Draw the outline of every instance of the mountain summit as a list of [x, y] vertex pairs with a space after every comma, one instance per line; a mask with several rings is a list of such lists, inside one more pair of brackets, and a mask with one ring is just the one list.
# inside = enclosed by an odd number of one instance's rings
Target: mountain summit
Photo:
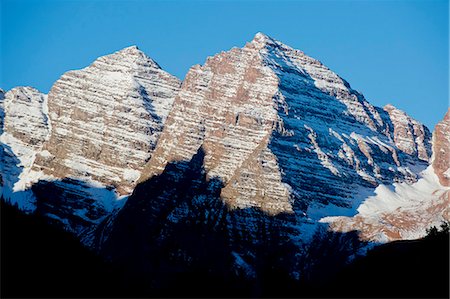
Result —
[[[295, 261], [290, 266], [295, 277], [306, 248], [324, 226], [342, 233], [359, 230], [363, 239], [374, 242], [416, 238], [424, 235], [427, 228], [449, 218], [446, 150], [448, 143], [448, 117], [437, 126], [433, 137], [426, 127], [392, 105], [381, 108], [372, 105], [345, 80], [317, 60], [262, 33], [257, 33], [252, 41], [245, 45], [207, 58], [205, 64], [192, 66], [182, 83], [134, 46], [99, 58], [86, 68], [65, 73], [54, 84], [48, 96], [28, 87], [17, 88], [1, 94], [2, 153], [1, 160], [3, 197], [26, 211], [40, 214], [77, 235], [83, 243], [113, 259], [119, 259], [144, 269], [163, 265], [150, 257], [164, 254], [168, 265], [173, 258], [189, 265], [198, 257], [185, 239], [194, 231], [214, 234], [214, 240], [231, 250], [222, 254], [248, 276], [254, 275], [257, 264], [255, 260], [260, 244], [288, 240], [293, 244]], [[408, 217], [419, 220], [413, 225], [407, 224]], [[411, 196], [411, 191], [420, 194], [421, 199]]]
[[[208, 177], [219, 177], [225, 185], [220, 196], [233, 208], [257, 207], [269, 213], [290, 212], [306, 213], [308, 218], [321, 211], [344, 208], [352, 209], [357, 203], [355, 199], [362, 188], [372, 188], [378, 184], [399, 181], [415, 182], [418, 176], [408, 165], [426, 167], [431, 150], [430, 135], [427, 129], [398, 110], [387, 112], [368, 103], [362, 95], [351, 88], [349, 84], [318, 61], [259, 32], [253, 40], [241, 49], [236, 48], [209, 58], [203, 66], [194, 66], [188, 73], [163, 131], [157, 148], [144, 173], [144, 179], [160, 173], [170, 161], [190, 160], [201, 145], [205, 151], [205, 167]], [[409, 130], [409, 122], [415, 125], [414, 130]], [[324, 185], [328, 191], [323, 193]]]

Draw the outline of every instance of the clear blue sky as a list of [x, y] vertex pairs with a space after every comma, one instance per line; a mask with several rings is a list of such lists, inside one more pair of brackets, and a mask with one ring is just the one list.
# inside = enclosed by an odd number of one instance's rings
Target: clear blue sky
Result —
[[390, 102], [432, 128], [443, 116], [448, 106], [449, 64], [449, 1], [426, 0], [416, 1], [191, 1], [108, 1], [104, 0], [54, 1], [40, 1], [1, 0], [1, 63], [0, 86], [6, 90], [19, 85], [31, 85], [44, 92], [48, 92], [52, 84], [66, 71], [87, 66], [96, 58], [134, 44], [154, 59], [167, 71], [183, 79], [190, 66], [204, 62], [206, 57], [235, 46], [242, 46], [253, 37], [256, 32], [261, 31], [321, 61], [348, 81], [356, 89], [362, 92], [371, 103], [381, 107]]

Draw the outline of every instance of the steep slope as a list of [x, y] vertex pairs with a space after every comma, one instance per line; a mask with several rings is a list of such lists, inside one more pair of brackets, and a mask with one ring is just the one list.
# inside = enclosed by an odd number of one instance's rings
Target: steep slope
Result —
[[[360, 231], [360, 236], [364, 239], [379, 242], [384, 242], [405, 239], [417, 239], [423, 237], [426, 233], [426, 229], [432, 226], [438, 226], [441, 222], [450, 220], [450, 191], [447, 173], [450, 166], [450, 160], [448, 150], [450, 146], [450, 138], [449, 111], [442, 121], [436, 125], [433, 135], [433, 147], [432, 164], [420, 174], [421, 178], [415, 184], [397, 183], [390, 185], [380, 185], [375, 190], [375, 195], [368, 197], [357, 209], [358, 213], [353, 217], [325, 217], [320, 221], [329, 223], [332, 229], [339, 232], [346, 232], [354, 230]], [[397, 140], [402, 140], [404, 147], [414, 153], [414, 145], [405, 136], [412, 135], [404, 125], [401, 130], [403, 133], [403, 137], [398, 137]], [[406, 120], [405, 115], [400, 115], [402, 119]]]
[[[284, 238], [296, 244], [298, 253], [315, 231], [319, 220], [326, 216], [353, 215], [362, 200], [369, 196], [378, 184], [397, 182], [415, 183], [418, 178], [417, 172], [426, 168], [431, 150], [430, 135], [428, 129], [396, 109], [389, 112], [369, 104], [361, 94], [351, 88], [349, 84], [318, 61], [259, 32], [253, 40], [242, 48], [235, 48], [208, 58], [203, 66], [195, 66], [190, 69], [176, 98], [156, 148], [140, 179], [141, 185], [135, 191], [117, 217], [109, 242], [105, 247], [105, 254], [122, 259], [133, 252], [142, 257], [151, 256], [155, 246], [177, 234], [175, 228], [192, 222], [191, 215], [199, 213], [198, 202], [209, 202], [215, 199], [204, 192], [205, 187], [227, 206], [203, 211], [213, 227], [224, 225], [228, 233], [229, 247], [237, 268], [249, 275], [254, 275], [255, 257], [258, 244], [270, 242], [281, 242]], [[185, 184], [187, 174], [199, 152], [203, 154], [202, 167], [196, 180], [189, 175], [189, 181], [208, 181], [212, 186], [192, 184], [179, 195], [175, 189], [151, 192], [145, 188], [163, 177], [173, 184]], [[176, 247], [172, 255], [184, 254], [186, 260], [191, 259], [187, 251]], [[415, 150], [411, 151], [405, 147], [405, 143], [414, 145]], [[140, 241], [130, 244], [130, 238]], [[150, 204], [155, 201], [165, 205]], [[155, 221], [161, 229], [154, 228]], [[127, 244], [126, 250], [119, 244]]]
[[417, 157], [422, 160], [427, 161], [431, 158], [431, 149], [429, 145], [430, 137], [430, 133], [427, 128], [417, 121], [408, 116], [406, 113], [398, 109], [392, 105], [388, 104], [383, 109], [388, 112], [388, 113], [393, 125], [393, 134], [394, 142], [398, 149], [410, 155], [418, 156]]
[[332, 230], [339, 232], [347, 232], [355, 230], [360, 231], [360, 237], [365, 240], [382, 243], [398, 240], [411, 240], [420, 238], [426, 235], [426, 229], [432, 226], [439, 226], [441, 222], [450, 220], [450, 188], [442, 186], [431, 165], [426, 170], [421, 173], [421, 177], [417, 182], [412, 184], [402, 183], [395, 183], [391, 185], [380, 185], [375, 190], [375, 194], [367, 198], [357, 209], [358, 213], [352, 217], [324, 217], [320, 222], [329, 223]]
[[450, 109], [448, 109], [445, 115], [443, 120], [436, 125], [433, 135], [433, 167], [435, 172], [438, 177], [441, 184], [448, 187], [450, 186]]
[[40, 168], [46, 174], [59, 178], [71, 176], [95, 180], [107, 185], [114, 186], [121, 195], [128, 194], [132, 191], [135, 181], [139, 178], [141, 165], [149, 160], [172, 104], [174, 96], [180, 85], [179, 80], [165, 72], [150, 58], [133, 46], [110, 55], [99, 58], [91, 65], [85, 69], [66, 73], [54, 84], [49, 94], [49, 115], [52, 125], [52, 133], [36, 162], [36, 168]]
[[21, 208], [47, 216], [53, 221], [79, 236], [85, 244], [91, 244], [93, 240], [92, 232], [106, 217], [114, 214], [123, 204], [127, 195], [132, 192], [144, 164], [149, 160], [181, 83], [178, 79], [162, 70], [157, 63], [133, 46], [100, 58], [85, 69], [67, 72], [55, 83], [47, 97], [30, 88], [8, 91], [5, 101], [5, 132], [2, 136], [5, 151], [3, 167], [9, 168], [3, 192], [6, 198], [19, 204]]
[[4, 110], [2, 120], [2, 135], [0, 136], [1, 146], [1, 162], [0, 166], [2, 175], [2, 182], [1, 191], [4, 198], [17, 205], [24, 211], [30, 212], [35, 209], [35, 199], [30, 190], [30, 180], [34, 179], [31, 173], [31, 169], [37, 153], [42, 149], [43, 144], [48, 138], [50, 127], [47, 115], [47, 97], [35, 89], [30, 87], [18, 87], [6, 92], [3, 104]]
[[[418, 178], [408, 165], [424, 169], [430, 152], [430, 134], [424, 126], [414, 121], [415, 129], [402, 139], [400, 133], [403, 120], [371, 105], [346, 82], [318, 61], [262, 34], [257, 34], [254, 40], [241, 49], [234, 48], [208, 59], [204, 66], [194, 66], [187, 75], [168, 120], [153, 158], [147, 166], [143, 180], [161, 172], [168, 161], [189, 160], [202, 145], [205, 151], [205, 168], [209, 177], [219, 177], [225, 185], [221, 195], [231, 208], [257, 207], [269, 213], [310, 211], [312, 215], [327, 206], [350, 208], [354, 205], [355, 191], [361, 187], [373, 187], [382, 182], [402, 181], [415, 182]], [[405, 139], [414, 143], [416, 150], [406, 152]], [[327, 192], [322, 191], [326, 185]]]
[[4, 100], [5, 94], [4, 90], [0, 88], [0, 136], [3, 132], [4, 122], [4, 115], [5, 117], [4, 110]]

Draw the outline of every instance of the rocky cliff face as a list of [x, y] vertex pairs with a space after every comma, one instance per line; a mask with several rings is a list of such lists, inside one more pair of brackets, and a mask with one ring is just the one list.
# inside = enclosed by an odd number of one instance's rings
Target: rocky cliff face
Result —
[[[139, 256], [151, 256], [156, 247], [175, 238], [178, 228], [193, 221], [191, 216], [199, 212], [198, 202], [211, 202], [218, 198], [227, 208], [215, 208], [203, 211], [212, 227], [226, 227], [231, 252], [236, 264], [245, 272], [252, 273], [255, 249], [260, 242], [274, 242], [284, 236], [297, 245], [297, 254], [315, 232], [320, 219], [327, 216], [355, 214], [360, 203], [374, 192], [376, 186], [395, 182], [416, 183], [419, 178], [417, 172], [427, 167], [431, 149], [429, 130], [400, 110], [388, 107], [384, 110], [373, 106], [344, 80], [318, 61], [260, 33], [242, 48], [235, 48], [208, 58], [205, 65], [191, 67], [176, 98], [156, 148], [140, 179], [141, 185], [135, 191], [117, 217], [114, 227], [105, 248], [105, 254], [119, 258], [136, 252]], [[175, 185], [190, 185], [179, 194], [174, 189], [153, 191], [155, 182], [163, 178]], [[187, 174], [201, 152], [203, 167], [196, 178]], [[180, 245], [169, 249], [171, 256], [183, 255], [189, 261], [189, 252]], [[140, 241], [121, 252], [119, 244], [130, 244], [130, 238]], [[280, 233], [277, 237], [269, 237], [267, 231]], [[212, 199], [205, 190], [217, 196]], [[136, 261], [137, 268], [143, 266]]]
[[404, 112], [389, 104], [384, 107], [384, 110], [388, 112], [390, 118], [393, 126], [393, 132], [394, 142], [398, 149], [410, 155], [417, 156], [420, 160], [428, 161], [431, 157], [430, 139], [431, 135], [428, 129], [420, 123], [409, 116]]
[[434, 158], [432, 164], [435, 172], [438, 177], [441, 184], [448, 187], [450, 186], [450, 108], [445, 115], [443, 120], [436, 125], [435, 130], [433, 134], [433, 150]]
[[4, 122], [4, 115], [5, 117], [4, 110], [4, 100], [5, 94], [4, 90], [0, 88], [0, 136], [3, 132]]
[[362, 204], [358, 207], [356, 215], [349, 217], [342, 216], [326, 217], [319, 221], [327, 223], [333, 231], [343, 233], [353, 231], [358, 231], [361, 239], [373, 242], [383, 243], [398, 240], [417, 239], [426, 235], [426, 230], [433, 226], [439, 227], [443, 221], [450, 221], [450, 189], [441, 185], [438, 178], [434, 172], [431, 166], [421, 173], [421, 177], [417, 182], [412, 184], [402, 183], [395, 183], [391, 185], [381, 185], [376, 188], [373, 195], [368, 196]]
[[122, 195], [131, 193], [135, 183], [139, 177], [142, 165], [149, 160], [180, 84], [179, 80], [165, 72], [152, 60], [135, 47], [131, 47], [98, 59], [86, 69], [66, 73], [55, 83], [49, 94], [49, 115], [52, 125], [52, 133], [41, 154], [37, 157], [36, 168], [42, 169], [43, 173], [59, 178], [70, 176], [91, 179], [113, 187]]
[[[164, 255], [168, 264], [175, 258], [188, 265], [201, 258], [187, 240], [186, 227], [210, 237], [212, 242], [223, 242], [228, 251], [218, 253], [231, 258], [237, 269], [251, 275], [256, 263], [255, 252], [264, 252], [259, 245], [269, 243], [276, 247], [284, 239], [295, 244], [295, 257], [314, 234], [320, 222], [326, 222], [337, 231], [361, 230], [365, 239], [380, 241], [419, 236], [422, 228], [445, 217], [448, 193], [434, 178], [427, 167], [431, 156], [431, 135], [426, 127], [391, 105], [381, 108], [373, 106], [344, 80], [317, 60], [259, 32], [244, 48], [235, 48], [208, 58], [204, 65], [191, 68], [182, 84], [134, 46], [98, 59], [87, 68], [66, 73], [56, 82], [47, 97], [32, 88], [18, 88], [7, 92], [0, 106], [2, 125], [2, 192], [6, 199], [17, 202], [23, 209], [43, 214], [78, 235], [84, 243], [112, 257], [131, 259], [140, 267], [158, 266], [159, 260], [145, 261], [145, 257]], [[434, 166], [443, 185], [448, 167], [446, 157], [448, 124], [448, 117], [435, 129]], [[426, 204], [411, 193], [431, 194], [435, 196]], [[402, 226], [408, 216], [415, 221], [396, 231], [385, 227]], [[390, 193], [382, 191], [383, 185], [407, 191]], [[402, 217], [392, 218], [392, 211], [397, 209]]]
[[[223, 183], [222, 198], [232, 208], [256, 207], [271, 214], [286, 212], [298, 213], [300, 218], [316, 218], [326, 206], [352, 208], [360, 188], [395, 181], [416, 182], [417, 176], [408, 166], [412, 164], [424, 168], [430, 152], [430, 134], [424, 126], [409, 118], [403, 119], [404, 113], [396, 109], [392, 114], [371, 105], [345, 81], [318, 61], [262, 34], [257, 34], [254, 40], [241, 49], [236, 48], [209, 58], [203, 66], [194, 66], [188, 73], [169, 117], [154, 155], [146, 168], [143, 180], [161, 172], [168, 161], [189, 160], [202, 145], [205, 151], [205, 169], [209, 178], [218, 177]], [[414, 151], [407, 147], [408, 142], [415, 144]]]
[[2, 178], [2, 194], [4, 198], [10, 201], [26, 211], [33, 211], [35, 207], [34, 195], [28, 190], [31, 186], [31, 183], [34, 179], [31, 169], [37, 154], [41, 150], [44, 143], [48, 138], [49, 132], [49, 121], [47, 115], [47, 96], [32, 88], [28, 87], [17, 87], [7, 92], [3, 101], [4, 117], [2, 120], [2, 134], [0, 137], [2, 148], [1, 162]]
[[[432, 164], [424, 171], [419, 174], [421, 178], [414, 184], [398, 183], [391, 185], [380, 185], [375, 190], [375, 194], [367, 198], [357, 209], [358, 213], [352, 217], [326, 217], [320, 221], [329, 223], [332, 229], [339, 232], [345, 232], [356, 230], [360, 232], [360, 237], [370, 241], [383, 242], [406, 239], [416, 239], [424, 236], [426, 229], [432, 226], [438, 227], [442, 221], [450, 221], [450, 188], [448, 172], [450, 165], [450, 154], [448, 150], [450, 146], [450, 114], [447, 110], [447, 113], [442, 121], [436, 125], [433, 135], [433, 147]], [[412, 154], [416, 153], [420, 156], [420, 152], [425, 153], [420, 147], [421, 139], [415, 141], [411, 137], [415, 127], [413, 122], [403, 113], [397, 111], [391, 106], [386, 108], [393, 119], [400, 120], [394, 127], [401, 135], [396, 138], [397, 142]]]
[[[158, 64], [134, 47], [129, 47], [113, 54], [99, 58], [87, 68], [66, 73], [53, 86], [48, 97], [31, 88], [14, 89], [6, 93], [4, 134], [1, 139], [5, 146], [5, 168], [12, 168], [5, 184], [11, 192], [3, 195], [20, 204], [26, 202], [28, 210], [44, 214], [78, 235], [87, 243], [92, 242], [91, 232], [106, 216], [113, 214], [125, 201], [120, 199], [131, 193], [144, 165], [150, 158], [181, 82], [162, 70]], [[15, 191], [26, 191], [26, 200]]]

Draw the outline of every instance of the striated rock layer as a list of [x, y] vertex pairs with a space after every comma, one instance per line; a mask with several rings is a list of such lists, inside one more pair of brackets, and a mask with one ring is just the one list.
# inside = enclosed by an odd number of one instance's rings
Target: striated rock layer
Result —
[[[433, 135], [433, 149], [432, 164], [420, 174], [421, 178], [415, 184], [397, 183], [390, 185], [380, 185], [375, 190], [375, 195], [368, 197], [357, 209], [358, 213], [352, 217], [325, 217], [320, 221], [328, 223], [334, 231], [343, 232], [358, 230], [362, 239], [372, 241], [383, 242], [406, 239], [416, 239], [424, 236], [426, 229], [432, 226], [438, 227], [442, 221], [450, 221], [450, 186], [448, 173], [450, 168], [450, 154], [448, 150], [450, 146], [450, 113], [448, 112], [442, 121], [436, 125]], [[401, 137], [405, 147], [414, 153], [414, 146], [411, 139]], [[407, 127], [396, 125], [402, 128], [403, 136], [410, 136]], [[400, 114], [403, 120], [403, 124], [412, 123], [404, 114]], [[390, 113], [399, 113], [390, 108]]]
[[4, 108], [4, 100], [5, 94], [4, 90], [0, 88], [0, 136], [3, 132], [4, 122], [4, 115], [5, 117]]
[[[258, 243], [280, 242], [285, 237], [296, 244], [298, 253], [316, 231], [319, 220], [326, 216], [353, 215], [362, 200], [373, 194], [376, 185], [397, 183], [415, 184], [420, 177], [417, 172], [427, 167], [431, 151], [431, 135], [427, 128], [392, 106], [381, 109], [370, 104], [344, 80], [318, 61], [259, 32], [253, 40], [242, 48], [235, 48], [208, 58], [204, 66], [194, 65], [188, 73], [176, 98], [152, 157], [142, 173], [140, 184], [116, 218], [110, 237], [103, 249], [106, 255], [120, 259], [133, 254], [143, 257], [153, 256], [156, 247], [167, 242], [176, 242], [177, 228], [198, 221], [214, 227], [224, 227], [235, 264], [247, 273], [251, 273]], [[227, 208], [213, 207], [202, 212], [208, 220], [193, 220], [191, 216], [199, 212], [198, 202], [215, 202], [208, 193], [216, 194]], [[189, 251], [178, 243], [166, 251], [169, 256], [184, 256], [185, 261], [190, 259]], [[178, 186], [169, 190], [154, 185], [160, 180]], [[203, 164], [196, 178], [191, 172], [193, 161]], [[127, 248], [122, 251], [120, 244], [127, 244]], [[270, 232], [276, 232], [277, 237], [270, 237]], [[135, 267], [144, 267], [138, 260]]]
[[181, 82], [162, 70], [157, 63], [133, 46], [97, 59], [93, 64], [84, 69], [65, 73], [53, 86], [48, 97], [31, 88], [14, 89], [6, 93], [5, 103], [4, 132], [1, 137], [4, 150], [2, 165], [5, 169], [3, 181], [3, 194], [7, 200], [18, 204], [26, 210], [43, 214], [79, 236], [85, 244], [93, 244], [93, 230], [106, 218], [115, 214], [125, 202], [124, 198], [133, 190], [142, 168], [150, 158]]
[[438, 177], [441, 184], [448, 187], [450, 186], [450, 108], [445, 115], [443, 120], [436, 125], [435, 130], [433, 134], [433, 152], [434, 156], [433, 163], [433, 167], [435, 172]]
[[[207, 59], [205, 66], [194, 66], [187, 75], [167, 122], [156, 150], [144, 173], [143, 180], [161, 172], [168, 161], [189, 160], [202, 145], [205, 151], [205, 169], [209, 177], [219, 177], [225, 185], [220, 195], [231, 208], [257, 207], [269, 213], [311, 211], [311, 215], [327, 205], [349, 208], [353, 207], [356, 188], [395, 181], [416, 182], [417, 176], [408, 166], [414, 165], [425, 168], [431, 148], [429, 131], [424, 126], [408, 117], [403, 119], [404, 113], [398, 110], [391, 114], [368, 103], [361, 94], [351, 88], [349, 84], [318, 61], [262, 34], [257, 34], [254, 40], [241, 49], [234, 48]], [[413, 129], [403, 133], [405, 123], [412, 123]], [[406, 147], [408, 143], [414, 144], [414, 151]]]
[[116, 188], [121, 195], [130, 194], [140, 174], [140, 169], [150, 158], [176, 93], [180, 85], [179, 80], [165, 72], [152, 60], [135, 47], [129, 47], [113, 54], [99, 58], [91, 65], [85, 69], [66, 73], [54, 84], [49, 94], [49, 115], [52, 125], [52, 133], [41, 154], [37, 157], [36, 168], [56, 178], [71, 177], [91, 179]]
[[[392, 105], [379, 108], [372, 105], [345, 81], [317, 60], [259, 32], [244, 48], [235, 48], [208, 58], [204, 65], [191, 67], [183, 83], [160, 68], [158, 64], [133, 46], [98, 59], [85, 69], [67, 72], [53, 86], [47, 97], [32, 88], [19, 88], [0, 94], [2, 193], [6, 199], [19, 204], [23, 209], [43, 214], [78, 235], [84, 243], [103, 251], [106, 255], [131, 260], [144, 269], [165, 265], [158, 260], [146, 261], [146, 257], [164, 255], [168, 264], [178, 258], [188, 266], [202, 254], [193, 253], [186, 227], [207, 234], [231, 251], [226, 254], [240, 271], [252, 275], [257, 253], [265, 252], [261, 244], [269, 243], [276, 247], [284, 240], [295, 243], [294, 258], [316, 232], [320, 222], [327, 222], [335, 231], [344, 232], [359, 229], [366, 240], [382, 241], [420, 236], [429, 224], [448, 218], [448, 190], [441, 186], [448, 183], [448, 117], [436, 127], [433, 163], [437, 178], [428, 166], [431, 159], [431, 135], [427, 128]], [[428, 201], [417, 198], [432, 194]]]
[[30, 182], [35, 178], [31, 172], [37, 153], [41, 151], [44, 143], [48, 138], [50, 127], [47, 112], [47, 96], [30, 87], [17, 87], [7, 92], [2, 103], [2, 135], [0, 136], [1, 146], [1, 162], [2, 194], [5, 199], [17, 205], [22, 209], [28, 212], [35, 210], [35, 200], [33, 194], [28, 190], [31, 186]]
[[402, 183], [395, 183], [392, 185], [380, 185], [375, 190], [375, 194], [367, 198], [357, 209], [358, 213], [352, 217], [338, 216], [322, 218], [321, 222], [328, 223], [333, 231], [342, 232], [359, 231], [360, 238], [364, 240], [383, 243], [397, 240], [416, 239], [423, 237], [426, 233], [427, 229], [433, 226], [439, 227], [443, 221], [450, 221], [450, 188], [442, 187], [431, 166], [421, 173], [422, 177], [417, 182], [412, 184]]
[[392, 122], [394, 143], [398, 149], [410, 155], [417, 156], [420, 160], [428, 161], [431, 157], [430, 139], [431, 137], [429, 130], [419, 122], [413, 119], [404, 112], [389, 104], [384, 107], [384, 110], [387, 111]]

